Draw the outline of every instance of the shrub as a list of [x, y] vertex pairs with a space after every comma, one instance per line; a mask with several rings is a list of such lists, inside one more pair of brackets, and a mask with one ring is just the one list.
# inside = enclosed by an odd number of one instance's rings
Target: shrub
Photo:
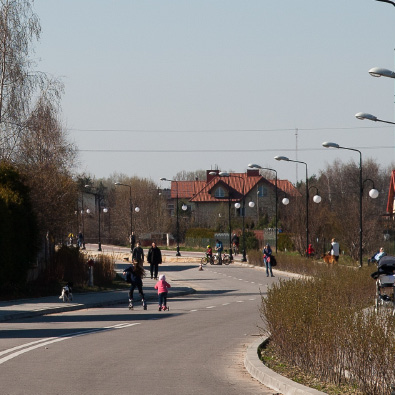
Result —
[[372, 268], [364, 268], [357, 270], [348, 267], [319, 265], [312, 265], [314, 276], [298, 280], [281, 281], [272, 285], [268, 290], [266, 297], [262, 297], [261, 316], [264, 323], [264, 332], [270, 334], [272, 343], [278, 355], [290, 365], [296, 365], [308, 373], [322, 380], [339, 385], [343, 383], [356, 384], [361, 392], [372, 394], [387, 394], [391, 384], [395, 382], [395, 373], [393, 369], [395, 361], [395, 324], [391, 314], [378, 316], [371, 310], [366, 310], [373, 300], [375, 287], [370, 275]]
[[104, 286], [111, 285], [115, 277], [115, 262], [114, 258], [106, 255], [99, 255], [95, 261], [93, 268], [94, 285], [99, 286]]
[[186, 237], [193, 238], [204, 238], [213, 239], [214, 237], [214, 232], [212, 229], [200, 228], [189, 228], [186, 233]]

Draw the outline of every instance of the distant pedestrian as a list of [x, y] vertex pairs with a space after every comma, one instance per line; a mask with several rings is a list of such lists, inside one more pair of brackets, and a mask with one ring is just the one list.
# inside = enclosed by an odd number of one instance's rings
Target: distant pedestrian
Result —
[[330, 252], [333, 257], [334, 257], [336, 263], [337, 261], [338, 263], [340, 253], [340, 249], [339, 244], [334, 237], [331, 242], [331, 248]]
[[151, 247], [148, 252], [147, 257], [147, 261], [150, 265], [150, 269], [151, 279], [153, 278], [158, 279], [158, 265], [162, 263], [162, 257], [160, 249], [157, 247], [155, 242], [153, 242]]
[[78, 246], [78, 247], [83, 248], [84, 242], [84, 237], [82, 232], [79, 232], [78, 237], [78, 242], [77, 240]]
[[131, 234], [129, 238], [130, 239], [131, 251], [132, 253], [135, 247], [136, 242], [136, 238], [133, 231], [132, 233], [131, 231]]
[[263, 259], [265, 264], [267, 277], [269, 277], [269, 271], [272, 278], [274, 276], [272, 272], [272, 267], [271, 262], [272, 256], [272, 252], [271, 248], [269, 244], [266, 244], [266, 245], [263, 250]]
[[140, 244], [140, 241], [137, 241], [137, 245], [136, 246], [133, 250], [132, 255], [132, 261], [136, 261], [141, 268], [143, 268], [144, 257], [144, 253], [143, 249]]
[[159, 307], [159, 311], [163, 310], [164, 312], [167, 308], [167, 302], [168, 288], [171, 288], [170, 284], [166, 282], [166, 278], [164, 274], [159, 277], [159, 281], [156, 284], [154, 288], [158, 290]]
[[143, 278], [145, 274], [144, 268], [142, 268], [135, 262], [126, 269], [123, 273], [125, 275], [126, 273], [126, 279], [131, 285], [129, 293], [129, 308], [133, 310], [133, 294], [135, 289], [137, 288], [139, 293], [141, 296], [144, 309], [148, 308], [147, 307], [142, 287], [143, 287], [142, 277]]
[[313, 244], [309, 244], [307, 251], [306, 251], [308, 259], [310, 257], [314, 257], [315, 251], [312, 245]]
[[218, 260], [218, 264], [221, 265], [222, 265], [222, 261], [223, 243], [218, 239], [216, 239], [216, 242], [215, 249], [217, 252]]

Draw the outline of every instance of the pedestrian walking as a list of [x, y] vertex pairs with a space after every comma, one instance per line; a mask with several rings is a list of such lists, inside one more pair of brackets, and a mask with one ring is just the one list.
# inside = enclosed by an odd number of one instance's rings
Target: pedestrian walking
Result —
[[133, 309], [133, 294], [135, 289], [137, 288], [140, 295], [141, 295], [144, 311], [147, 307], [142, 287], [143, 287], [142, 277], [143, 278], [145, 274], [145, 270], [138, 265], [137, 262], [135, 262], [127, 268], [123, 273], [125, 275], [126, 273], [126, 281], [132, 284], [129, 293], [129, 309]]
[[151, 280], [153, 277], [156, 281], [158, 278], [158, 265], [162, 263], [162, 257], [160, 249], [157, 247], [155, 242], [153, 242], [151, 247], [148, 252], [147, 257], [147, 261], [150, 265], [150, 270]]
[[169, 308], [167, 308], [167, 300], [168, 290], [171, 286], [166, 280], [166, 278], [164, 274], [159, 277], [159, 281], [156, 283], [155, 287], [158, 291], [159, 307], [159, 311], [164, 311]]
[[272, 278], [274, 276], [272, 272], [272, 267], [271, 262], [272, 256], [272, 252], [271, 248], [269, 244], [266, 244], [266, 245], [263, 250], [263, 259], [265, 264], [267, 277], [269, 277], [269, 271]]
[[133, 250], [132, 255], [132, 263], [133, 261], [137, 262], [140, 267], [143, 268], [144, 256], [144, 252], [142, 247], [141, 246], [140, 241], [137, 241], [137, 245], [136, 246]]

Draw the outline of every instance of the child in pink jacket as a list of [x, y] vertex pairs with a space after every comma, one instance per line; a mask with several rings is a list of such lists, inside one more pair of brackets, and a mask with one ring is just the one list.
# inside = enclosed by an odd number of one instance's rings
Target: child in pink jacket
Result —
[[158, 289], [159, 305], [159, 311], [163, 310], [164, 312], [167, 308], [167, 300], [168, 288], [171, 288], [170, 284], [166, 282], [166, 278], [165, 275], [160, 275], [159, 280], [155, 285], [155, 289]]

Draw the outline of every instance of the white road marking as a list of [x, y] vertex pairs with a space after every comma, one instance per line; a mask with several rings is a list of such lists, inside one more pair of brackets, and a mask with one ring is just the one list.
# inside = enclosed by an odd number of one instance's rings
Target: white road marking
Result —
[[208, 306], [205, 308], [210, 309], [214, 308], [217, 306]]
[[[33, 342], [29, 343], [3, 351], [1, 355], [5, 354], [10, 353], [9, 355], [0, 359], [0, 365], [18, 356], [41, 347], [66, 340], [76, 337], [83, 336], [95, 333], [107, 331], [117, 329], [122, 329], [131, 326], [138, 325], [139, 323], [128, 324], [124, 323], [125, 324], [119, 324], [102, 328], [88, 330], [74, 333], [68, 334], [58, 337], [48, 338]], [[19, 349], [19, 351], [12, 351]]]

